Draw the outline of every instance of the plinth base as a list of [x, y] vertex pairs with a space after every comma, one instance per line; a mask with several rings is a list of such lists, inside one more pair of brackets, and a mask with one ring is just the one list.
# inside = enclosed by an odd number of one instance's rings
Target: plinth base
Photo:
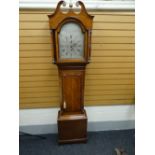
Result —
[[86, 112], [84, 109], [84, 113], [80, 114], [63, 114], [63, 116], [59, 110], [58, 115], [58, 141], [60, 144], [67, 143], [71, 143], [86, 142], [87, 140], [87, 117]]

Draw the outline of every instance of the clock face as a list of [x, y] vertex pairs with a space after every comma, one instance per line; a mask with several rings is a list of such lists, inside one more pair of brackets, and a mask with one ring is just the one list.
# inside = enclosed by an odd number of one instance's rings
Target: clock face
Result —
[[82, 32], [81, 27], [77, 24], [73, 22], [69, 22], [65, 24], [64, 24], [61, 29], [59, 35], [59, 47], [60, 59], [83, 59], [84, 53], [84, 34]]

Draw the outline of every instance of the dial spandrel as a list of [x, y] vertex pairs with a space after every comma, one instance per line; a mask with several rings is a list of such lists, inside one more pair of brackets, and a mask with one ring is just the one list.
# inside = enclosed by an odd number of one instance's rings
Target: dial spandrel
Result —
[[82, 59], [84, 55], [84, 34], [83, 34], [81, 29], [79, 25], [73, 22], [71, 22], [63, 25], [60, 31], [59, 36], [59, 45], [60, 59]]

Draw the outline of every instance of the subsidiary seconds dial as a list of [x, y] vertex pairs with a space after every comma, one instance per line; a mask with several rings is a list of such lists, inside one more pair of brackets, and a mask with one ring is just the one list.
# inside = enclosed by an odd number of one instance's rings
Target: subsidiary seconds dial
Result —
[[63, 59], [68, 59], [66, 58], [73, 59], [79, 59], [83, 58], [84, 52], [84, 36], [79, 25], [73, 22], [69, 22], [71, 23], [67, 23], [62, 26], [59, 36], [59, 42], [60, 58]]

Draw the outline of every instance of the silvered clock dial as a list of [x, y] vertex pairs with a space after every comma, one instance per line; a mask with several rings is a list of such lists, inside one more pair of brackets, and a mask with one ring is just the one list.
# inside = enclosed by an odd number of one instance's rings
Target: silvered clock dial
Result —
[[65, 24], [64, 24], [61, 29], [59, 35], [59, 47], [60, 59], [82, 59], [84, 55], [84, 34], [83, 34], [80, 26], [74, 22], [69, 22]]

